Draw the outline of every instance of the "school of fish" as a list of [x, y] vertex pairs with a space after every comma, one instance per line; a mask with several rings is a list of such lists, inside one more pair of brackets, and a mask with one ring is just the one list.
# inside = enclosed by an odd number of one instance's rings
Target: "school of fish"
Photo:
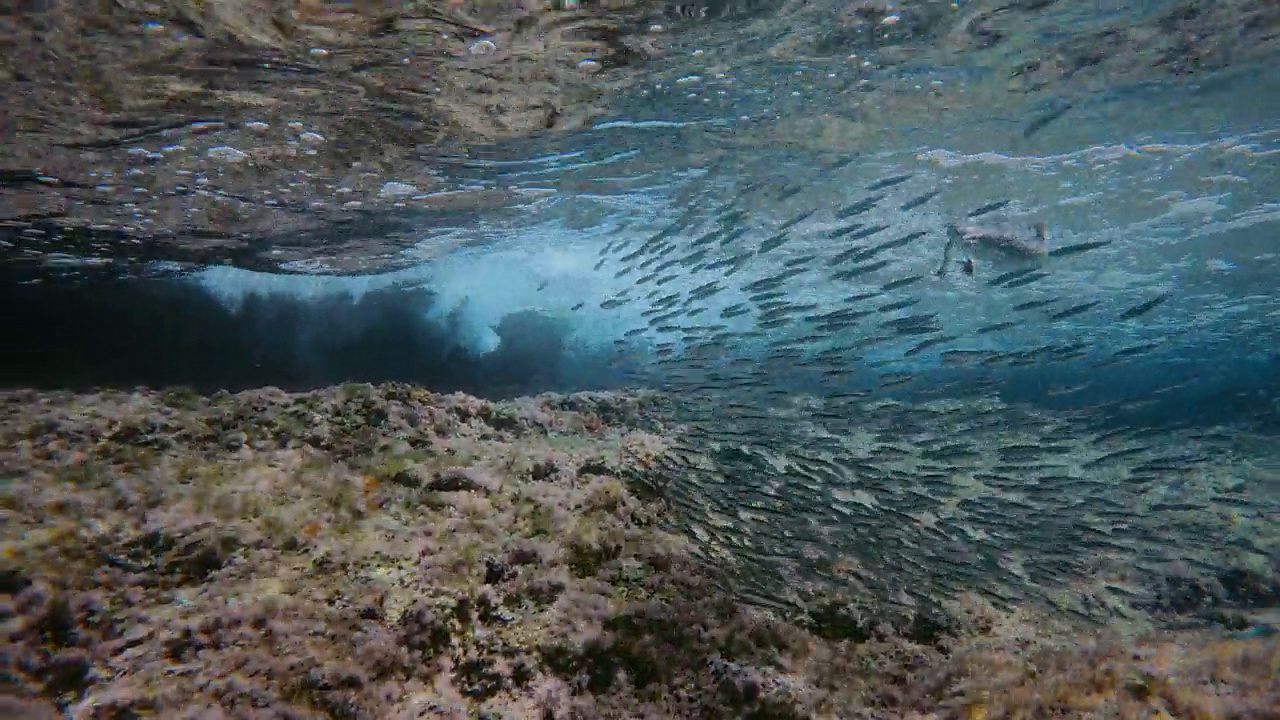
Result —
[[[730, 568], [736, 590], [764, 605], [804, 607], [806, 594], [842, 593], [913, 607], [968, 590], [1008, 603], [1035, 598], [1085, 618], [1106, 617], [1160, 604], [1161, 573], [1187, 562], [1207, 572], [1275, 558], [1280, 499], [1248, 490], [1249, 466], [1239, 449], [1240, 436], [1220, 429], [1116, 427], [1107, 420], [1151, 404], [1188, 383], [1175, 379], [1137, 399], [1111, 400], [1063, 413], [995, 400], [1003, 372], [1023, 367], [1070, 366], [1078, 382], [1047, 388], [1049, 397], [1088, 392], [1090, 375], [1172, 347], [1180, 334], [1150, 320], [1167, 307], [1168, 291], [1089, 297], [1048, 282], [1057, 271], [1111, 246], [1111, 239], [1054, 244], [1044, 223], [993, 221], [1011, 200], [996, 199], [932, 230], [894, 223], [938, 200], [941, 191], [904, 172], [870, 182], [854, 200], [835, 207], [803, 207], [780, 219], [762, 222], [750, 208], [763, 194], [780, 203], [800, 198], [804, 187], [750, 183], [734, 199], [713, 208], [694, 195], [684, 213], [650, 236], [621, 236], [600, 248], [594, 271], [626, 284], [597, 308], [636, 319], [615, 341], [615, 360], [634, 384], [666, 390], [682, 449], [662, 468], [664, 491], [701, 551]], [[934, 298], [963, 282], [971, 305], [941, 307]], [[966, 371], [948, 381], [938, 368]]]

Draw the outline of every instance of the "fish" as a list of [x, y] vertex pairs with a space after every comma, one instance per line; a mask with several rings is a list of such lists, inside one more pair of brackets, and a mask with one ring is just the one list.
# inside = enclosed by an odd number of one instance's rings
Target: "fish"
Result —
[[[992, 366], [1004, 363], [1009, 362], [1016, 358], [1016, 353], [1004, 352], [992, 352], [985, 357], [980, 361], [983, 366]], [[978, 334], [983, 334], [980, 330]]]
[[987, 334], [1013, 328], [1021, 324], [1018, 322], [1007, 321], [985, 326], [979, 328], [974, 332], [979, 335]]
[[709, 244], [721, 236], [723, 231], [721, 229], [717, 228], [694, 239], [691, 243], [692, 246], [697, 247], [704, 245]]
[[701, 249], [677, 259], [675, 263], [684, 267], [692, 267], [696, 265], [706, 258], [709, 252], [707, 249]]
[[1160, 347], [1161, 343], [1155, 342], [1149, 342], [1127, 347], [1116, 351], [1112, 354], [1111, 358], [1126, 358], [1145, 353]]
[[[889, 225], [878, 225], [869, 227], [852, 229], [848, 232], [844, 232], [844, 229], [833, 232], [829, 237], [843, 237], [848, 242], [859, 240], [889, 229]], [[837, 233], [845, 233], [841, 235], [837, 235]]]
[[1003, 208], [1010, 204], [1011, 200], [1005, 199], [985, 204], [969, 212], [966, 216], [971, 219], [976, 218], [994, 212]]
[[1045, 394], [1050, 397], [1058, 397], [1077, 393], [1093, 386], [1092, 380], [1087, 382], [1063, 386], [1054, 386], [1046, 389]]
[[789, 187], [785, 187], [779, 191], [775, 199], [780, 202], [790, 199], [804, 190], [805, 186], [802, 184], [797, 183], [796, 185]]
[[686, 228], [693, 220], [701, 209], [694, 205], [687, 209], [682, 215], [669, 225], [646, 241], [646, 244], [659, 242], [666, 239], [674, 236]]
[[664, 327], [670, 321], [680, 316], [682, 314], [678, 310], [657, 315], [648, 319], [648, 324], [650, 328]]
[[1033, 272], [1014, 280], [1005, 283], [1002, 287], [1009, 289], [1021, 287], [1029, 285], [1050, 276], [1049, 272]]
[[952, 335], [937, 335], [937, 336], [923, 340], [907, 350], [903, 352], [903, 357], [913, 357], [933, 347], [950, 342], [958, 338], [958, 336]]
[[1116, 364], [1130, 358], [1145, 354], [1160, 347], [1161, 343], [1155, 342], [1149, 342], [1123, 348], [1114, 352], [1106, 358], [1093, 364], [1092, 367], [1097, 368], [1101, 368]]
[[735, 255], [715, 261], [706, 265], [704, 270], [713, 270], [730, 269], [727, 274], [731, 274], [745, 265], [753, 256], [753, 252], [742, 252]]
[[[669, 307], [675, 304], [680, 299], [680, 293], [676, 292], [677, 293], [671, 293], [657, 298], [652, 301], [652, 307], [661, 309]], [[652, 292], [656, 293], [661, 292], [661, 290], [656, 289]]]
[[[747, 297], [752, 302], [758, 304], [763, 304], [775, 300], [781, 300], [787, 296], [786, 292], [766, 288]], [[749, 287], [746, 289], [753, 289]]]
[[867, 212], [884, 199], [884, 195], [872, 195], [842, 208], [835, 213], [834, 217], [839, 220], [847, 219]]
[[1001, 274], [990, 280], [986, 284], [990, 287], [994, 287], [1015, 279], [1023, 277], [1037, 271], [1036, 267], [1026, 267], [1009, 271]]
[[791, 268], [771, 276], [755, 281], [744, 286], [744, 290], [753, 291], [772, 290], [782, 285], [787, 280], [804, 272], [805, 268]]
[[1124, 448], [1109, 452], [1081, 464], [1083, 468], [1089, 469], [1096, 468], [1121, 459], [1135, 455], [1144, 453], [1148, 451], [1147, 446], [1139, 446], [1135, 447]]
[[867, 291], [869, 292], [858, 293], [844, 297], [840, 302], [846, 305], [855, 304], [878, 297], [883, 294], [878, 291]]
[[909, 298], [881, 305], [875, 309], [876, 313], [888, 313], [907, 308], [919, 303], [920, 299]]
[[1049, 317], [1053, 320], [1063, 319], [1075, 316], [1084, 313], [1100, 304], [1100, 301], [1090, 301], [1072, 306], [1056, 313], [1052, 313]]
[[829, 172], [841, 169], [851, 164], [857, 159], [858, 155], [856, 154], [852, 154], [834, 162], [826, 167], [826, 171]]
[[785, 232], [780, 232], [763, 241], [757, 249], [758, 254], [762, 255], [782, 246], [788, 241], [789, 235]]
[[881, 286], [881, 290], [886, 292], [903, 288], [919, 282], [923, 279], [923, 275], [913, 275], [889, 282]]
[[1089, 342], [1079, 342], [1047, 347], [1043, 350], [1043, 354], [1051, 360], [1059, 362], [1084, 357], [1091, 346]]
[[657, 265], [677, 249], [673, 243], [664, 243], [654, 248], [647, 259], [637, 266], [642, 269], [649, 269]]
[[904, 241], [908, 242], [918, 236], [913, 237], [909, 236], [879, 244], [875, 246], [857, 251], [850, 256], [841, 258], [841, 262], [850, 261], [860, 263], [873, 258], [885, 250], [905, 244]]
[[837, 239], [843, 237], [859, 230], [866, 225], [862, 223], [855, 223], [836, 229], [830, 232], [827, 237], [831, 239]]
[[805, 318], [808, 321], [819, 323], [830, 323], [847, 322], [851, 323], [867, 316], [875, 314], [875, 311], [845, 309], [847, 310], [838, 310], [815, 315], [811, 315]]
[[979, 362], [993, 354], [992, 351], [964, 349], [953, 349], [943, 353], [941, 358], [944, 364], [949, 365], [968, 365]]
[[888, 177], [873, 182], [866, 187], [867, 191], [872, 192], [897, 186], [908, 181], [915, 176], [912, 172]]
[[740, 228], [722, 236], [718, 247], [725, 248], [736, 240], [747, 234], [748, 230], [745, 228]]
[[886, 267], [891, 264], [887, 259], [880, 261], [852, 268], [850, 270], [838, 272], [831, 275], [831, 279], [837, 281], [845, 281]]
[[653, 266], [653, 272], [660, 273], [675, 267], [681, 264], [680, 258], [672, 258], [659, 263]]
[[643, 246], [642, 247], [626, 255], [619, 258], [619, 261], [625, 264], [627, 264], [635, 261], [647, 254]]
[[895, 318], [881, 322], [879, 326], [897, 330], [917, 328], [936, 328], [936, 322], [938, 317], [936, 313], [921, 313], [897, 318]]
[[777, 312], [785, 312], [792, 315], [809, 312], [813, 311], [819, 307], [817, 303], [792, 303], [780, 308], [779, 308]]
[[858, 256], [866, 250], [857, 246], [854, 246], [830, 258], [829, 262], [833, 265], [838, 265], [849, 261]]
[[931, 200], [941, 194], [941, 190], [935, 190], [917, 197], [906, 202], [899, 206], [899, 211], [906, 212], [920, 207], [926, 204]]
[[689, 295], [689, 299], [694, 301], [710, 297], [722, 291], [723, 288], [718, 281], [710, 281], [693, 289]]
[[888, 388], [904, 385], [914, 381], [917, 378], [913, 375], [908, 373], [902, 373], [900, 374], [892, 374], [883, 376], [879, 384], [881, 387]]
[[[927, 233], [923, 231], [916, 231], [900, 237], [880, 243], [853, 256], [853, 261], [858, 262], [871, 258], [878, 254], [887, 250], [894, 249], [905, 246], [918, 239], [924, 237]], [[880, 229], [888, 229], [884, 227]]]
[[784, 261], [783, 266], [789, 268], [807, 265], [817, 259], [818, 255], [815, 253], [808, 254], [788, 259], [789, 260]]
[[1056, 108], [1045, 113], [1031, 121], [1024, 129], [1022, 134], [1024, 139], [1028, 139], [1042, 130], [1051, 123], [1060, 118], [1074, 106], [1070, 103], [1062, 103]]
[[1064, 257], [1081, 253], [1111, 245], [1114, 241], [1098, 241], [1086, 242], [1059, 247], [1047, 252], [1049, 257]]
[[792, 319], [790, 315], [782, 315], [766, 320], [761, 321], [758, 326], [762, 329], [768, 330], [782, 327], [791, 323]]
[[1166, 293], [1157, 296], [1125, 310], [1119, 316], [1120, 321], [1125, 321], [1135, 319], [1148, 313], [1165, 302], [1168, 298], [1170, 294]]
[[1020, 312], [1047, 306], [1058, 302], [1060, 298], [1055, 297], [1053, 298], [1024, 302], [1013, 306], [1011, 310], [1015, 312]]
[[778, 232], [783, 232], [794, 227], [815, 214], [817, 208], [815, 208], [800, 213], [781, 224], [777, 229]]

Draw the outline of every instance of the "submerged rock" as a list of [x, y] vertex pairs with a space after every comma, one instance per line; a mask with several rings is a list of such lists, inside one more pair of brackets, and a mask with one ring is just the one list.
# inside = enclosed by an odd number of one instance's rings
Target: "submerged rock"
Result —
[[[1230, 638], [1217, 633], [1098, 634], [1030, 606], [1003, 610], [963, 594], [933, 611], [902, 616], [869, 602], [812, 601], [807, 618], [793, 620], [743, 605], [720, 588], [718, 567], [696, 559], [687, 541], [658, 528], [670, 516], [666, 501], [632, 492], [673, 449], [668, 441], [637, 428], [661, 398], [599, 393], [494, 403], [402, 385], [351, 385], [302, 395], [267, 390], [202, 397], [186, 392], [0, 394], [0, 461], [25, 481], [5, 486], [0, 612], [5, 616], [0, 661], [10, 681], [0, 711], [19, 718], [100, 715], [355, 717], [445, 716], [734, 718], [738, 717], [1017, 716], [1052, 711], [1078, 717], [1152, 713], [1242, 715], [1274, 708], [1280, 640], [1262, 633]], [[1257, 576], [1221, 577], [1221, 590], [1245, 604], [1271, 597]], [[168, 444], [122, 443], [121, 426], [165, 434]], [[242, 432], [247, 444], [228, 450], [224, 436]]]

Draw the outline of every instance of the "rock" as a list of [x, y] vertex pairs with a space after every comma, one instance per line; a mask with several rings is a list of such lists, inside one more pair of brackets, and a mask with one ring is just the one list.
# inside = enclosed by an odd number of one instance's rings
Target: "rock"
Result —
[[547, 459], [542, 462], [535, 463], [531, 469], [530, 474], [532, 480], [537, 481], [544, 481], [553, 479], [559, 471], [559, 467], [555, 461], [551, 459]]
[[62, 717], [55, 706], [46, 701], [38, 700], [25, 700], [14, 697], [0, 696], [0, 717], [16, 720], [56, 720]]
[[496, 585], [516, 576], [518, 572], [505, 563], [495, 558], [489, 557], [485, 559], [485, 570], [484, 583], [488, 585]]
[[496, 489], [497, 485], [496, 481], [485, 474], [482, 470], [475, 468], [450, 468], [439, 472], [426, 484], [427, 489], [438, 492], [482, 491], [490, 492]]

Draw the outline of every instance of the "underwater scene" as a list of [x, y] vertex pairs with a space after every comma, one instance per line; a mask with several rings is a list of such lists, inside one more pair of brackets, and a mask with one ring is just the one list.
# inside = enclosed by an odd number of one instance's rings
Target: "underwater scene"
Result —
[[[0, 557], [0, 718], [1280, 718], [1280, 73], [1280, 8], [1267, 2], [1002, 2], [396, 3], [286, 3], [288, 23], [240, 0], [217, 10], [121, 2], [101, 27], [70, 10], [15, 32], [28, 65], [6, 62], [0, 79], [28, 98], [14, 113], [12, 158], [0, 159], [0, 294], [10, 313], [0, 332], [3, 553]], [[69, 27], [93, 27], [85, 46], [57, 46], [119, 71], [64, 77], [40, 64]]]

